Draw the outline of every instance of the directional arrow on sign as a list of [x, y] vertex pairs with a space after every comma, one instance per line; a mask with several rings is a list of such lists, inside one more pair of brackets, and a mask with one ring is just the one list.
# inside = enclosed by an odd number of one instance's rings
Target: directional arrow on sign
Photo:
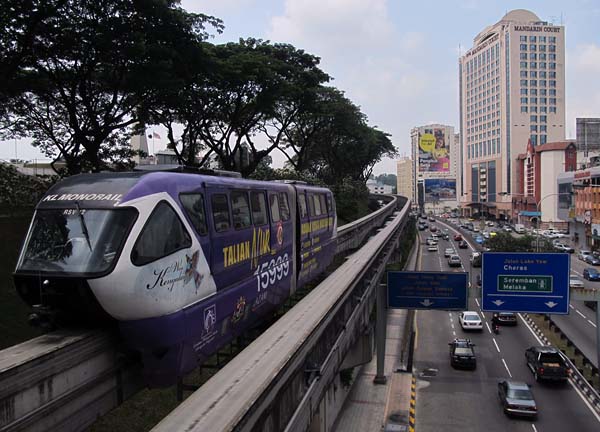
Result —
[[420, 302], [423, 306], [428, 307], [434, 304], [434, 302], [432, 302], [428, 299], [423, 300], [425, 301]]
[[496, 300], [491, 303], [493, 303], [497, 306], [499, 307], [500, 306], [506, 302], [500, 300]]
[[552, 308], [558, 305], [559, 304], [551, 301], [547, 302], [544, 304], [546, 305], [550, 308]]

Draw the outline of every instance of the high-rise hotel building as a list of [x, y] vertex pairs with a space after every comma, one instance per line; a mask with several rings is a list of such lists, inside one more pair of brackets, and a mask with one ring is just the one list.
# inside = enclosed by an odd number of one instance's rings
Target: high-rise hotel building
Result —
[[460, 57], [459, 68], [461, 160], [460, 201], [463, 214], [472, 215], [481, 212], [503, 219], [515, 219], [511, 206], [512, 198], [517, 195], [516, 157], [525, 152], [530, 139], [534, 146], [548, 142], [565, 141], [565, 43], [564, 26], [551, 24], [542, 20], [530, 11], [520, 9], [509, 12], [497, 23], [487, 27], [475, 37], [473, 47]]

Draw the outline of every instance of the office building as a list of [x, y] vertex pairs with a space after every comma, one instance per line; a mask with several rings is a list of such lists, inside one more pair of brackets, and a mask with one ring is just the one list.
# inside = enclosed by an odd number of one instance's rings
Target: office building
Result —
[[397, 161], [397, 194], [403, 196], [407, 197], [414, 204], [416, 204], [414, 197], [414, 192], [413, 181], [414, 177], [413, 172], [413, 163], [411, 159], [405, 157]]
[[457, 195], [457, 175], [459, 163], [459, 148], [455, 145], [456, 140], [453, 126], [436, 124], [415, 127], [411, 131], [411, 146], [413, 170], [413, 195], [422, 211], [438, 214], [457, 208], [458, 204]]
[[530, 11], [519, 9], [508, 13], [498, 22], [485, 28], [475, 37], [473, 47], [459, 58], [460, 126], [461, 145], [460, 160], [462, 166], [459, 195], [462, 213], [466, 215], [482, 214], [492, 218], [509, 219], [513, 196], [517, 190], [518, 177], [516, 159], [519, 154], [526, 153], [528, 142], [535, 146], [565, 140], [565, 30], [563, 26], [546, 22]]

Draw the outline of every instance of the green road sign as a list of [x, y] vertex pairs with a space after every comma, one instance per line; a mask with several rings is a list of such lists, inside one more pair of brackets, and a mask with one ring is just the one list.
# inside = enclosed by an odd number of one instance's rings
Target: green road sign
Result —
[[498, 292], [552, 292], [552, 276], [532, 275], [498, 275]]

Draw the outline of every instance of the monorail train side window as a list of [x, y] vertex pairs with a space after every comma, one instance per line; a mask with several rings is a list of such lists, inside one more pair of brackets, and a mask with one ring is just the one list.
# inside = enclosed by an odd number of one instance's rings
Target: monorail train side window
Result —
[[281, 220], [285, 221], [289, 220], [290, 216], [290, 213], [288, 200], [287, 193], [283, 192], [279, 192], [279, 201]]
[[314, 207], [315, 211], [313, 215], [318, 216], [322, 215], [321, 206], [318, 193], [313, 195]]
[[306, 199], [306, 195], [303, 193], [299, 193], [298, 196], [298, 200], [300, 212], [300, 218], [302, 219], [306, 218], [308, 210], [307, 207]]
[[314, 198], [313, 194], [308, 194], [308, 201], [310, 213], [311, 216], [315, 216]]
[[267, 212], [265, 196], [263, 192], [251, 192], [251, 203], [252, 215], [253, 221], [256, 226], [264, 225], [268, 223], [267, 216]]
[[233, 223], [235, 229], [241, 229], [249, 227], [251, 225], [250, 210], [247, 193], [239, 191], [231, 192], [232, 209]]
[[212, 196], [212, 209], [213, 219], [214, 225], [216, 232], [222, 232], [230, 229], [229, 206], [227, 196], [226, 194], [216, 194]]
[[179, 198], [184, 208], [186, 214], [189, 218], [196, 231], [201, 235], [207, 235], [207, 230], [206, 217], [204, 207], [204, 199], [202, 194], [191, 193], [187, 194], [180, 194]]
[[269, 198], [271, 213], [272, 222], [279, 222], [281, 218], [280, 219], [279, 204], [278, 195], [276, 194], [269, 194]]
[[327, 215], [328, 214], [325, 196], [325, 194], [321, 194], [317, 195], [319, 196], [321, 210], [323, 215]]
[[135, 244], [131, 254], [131, 259], [133, 264], [139, 266], [143, 265], [167, 256], [181, 249], [188, 248], [192, 245], [191, 238], [178, 216], [170, 205], [163, 201], [156, 206], [141, 232]]

